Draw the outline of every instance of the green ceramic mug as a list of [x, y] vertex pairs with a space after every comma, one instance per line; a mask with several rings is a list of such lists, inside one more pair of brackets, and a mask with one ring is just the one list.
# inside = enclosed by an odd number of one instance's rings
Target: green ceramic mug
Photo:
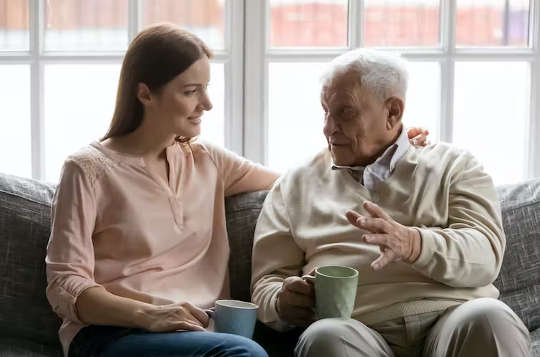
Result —
[[316, 319], [331, 318], [350, 318], [354, 308], [358, 281], [358, 272], [356, 269], [344, 266], [325, 266], [315, 269], [315, 276], [306, 275], [302, 278], [313, 282], [315, 291], [316, 309]]

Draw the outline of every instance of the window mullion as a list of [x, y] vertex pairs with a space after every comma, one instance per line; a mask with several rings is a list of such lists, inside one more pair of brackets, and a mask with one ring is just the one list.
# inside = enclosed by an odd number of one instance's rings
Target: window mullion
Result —
[[129, 44], [139, 31], [141, 25], [142, 1], [140, 0], [128, 0], [128, 42]]
[[363, 16], [364, 0], [349, 0], [348, 5], [348, 45], [350, 49], [361, 47], [363, 43]]
[[440, 4], [440, 13], [441, 32], [440, 36], [443, 55], [441, 62], [441, 108], [439, 126], [440, 140], [443, 141], [451, 142], [453, 138], [453, 120], [454, 98], [455, 62], [455, 38], [456, 16], [456, 0], [442, 0]]
[[267, 62], [266, 58], [267, 28], [267, 0], [263, 1], [253, 1], [249, 0], [245, 2], [245, 13], [244, 52], [245, 56], [244, 77], [244, 136], [244, 154], [247, 158], [257, 162], [266, 163], [267, 139], [267, 110], [264, 109], [268, 107], [267, 88]]
[[540, 94], [540, 7], [536, 1], [530, 0], [530, 7], [531, 14], [530, 19], [530, 36], [532, 36], [531, 44], [534, 52], [534, 59], [531, 63], [530, 110], [530, 117], [528, 131], [528, 136], [527, 140], [528, 144], [526, 149], [528, 162], [525, 175], [526, 178], [540, 177], [540, 164], [539, 160], [540, 156], [540, 104], [538, 97]]
[[31, 159], [32, 177], [36, 179], [43, 179], [45, 166], [44, 143], [43, 102], [44, 104], [43, 77], [42, 65], [40, 59], [43, 47], [44, 19], [45, 19], [44, 6], [42, 1], [29, 1], [30, 31], [29, 30], [30, 40], [30, 55], [31, 59], [30, 70], [30, 118], [31, 152]]
[[244, 107], [243, 97], [244, 75], [243, 71], [244, 65], [244, 1], [237, 1], [230, 0], [225, 4], [227, 5], [226, 12], [226, 37], [225, 41], [227, 50], [227, 59], [225, 63], [225, 146], [239, 154], [244, 155], [244, 144], [243, 129]]

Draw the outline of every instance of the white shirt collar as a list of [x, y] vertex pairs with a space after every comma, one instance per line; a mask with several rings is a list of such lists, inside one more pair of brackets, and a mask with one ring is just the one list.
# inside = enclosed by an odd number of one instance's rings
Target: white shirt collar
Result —
[[347, 169], [354, 178], [358, 180], [363, 177], [362, 183], [366, 182], [366, 173], [379, 177], [379, 179], [384, 180], [393, 172], [397, 163], [407, 151], [411, 145], [408, 138], [407, 132], [403, 126], [400, 134], [398, 137], [373, 163], [366, 166], [354, 166], [336, 165], [332, 162], [331, 169], [334, 170]]

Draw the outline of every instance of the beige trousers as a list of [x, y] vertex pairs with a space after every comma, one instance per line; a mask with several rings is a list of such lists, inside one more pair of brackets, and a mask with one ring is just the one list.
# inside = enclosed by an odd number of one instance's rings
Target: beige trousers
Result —
[[479, 357], [502, 356], [514, 357], [531, 356], [529, 332], [517, 315], [506, 305], [498, 300], [490, 298], [479, 298], [441, 311], [409, 316], [367, 326], [354, 319], [325, 319], [317, 321], [308, 327], [300, 337], [295, 350], [295, 355], [299, 357], [347, 357], [358, 356], [374, 357], [445, 356], [456, 356]]

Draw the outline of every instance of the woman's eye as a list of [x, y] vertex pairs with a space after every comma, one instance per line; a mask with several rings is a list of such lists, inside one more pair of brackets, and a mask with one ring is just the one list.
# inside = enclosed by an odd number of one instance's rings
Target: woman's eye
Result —
[[196, 93], [197, 91], [197, 89], [192, 90], [186, 91], [183, 93], [186, 95], [192, 95]]

